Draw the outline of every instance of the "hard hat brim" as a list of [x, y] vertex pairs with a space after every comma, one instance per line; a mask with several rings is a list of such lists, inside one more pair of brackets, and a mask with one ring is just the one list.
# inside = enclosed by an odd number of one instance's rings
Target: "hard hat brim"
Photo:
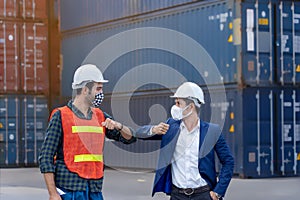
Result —
[[187, 98], [189, 97], [185, 97], [173, 95], [169, 97], [172, 98]]
[[106, 83], [110, 81], [107, 80], [102, 80], [98, 82], [102, 83]]
[[[193, 100], [190, 96], [186, 97], [173, 95], [169, 97], [172, 98], [177, 98], [188, 99]], [[198, 101], [202, 104], [205, 104], [205, 102], [203, 101]]]

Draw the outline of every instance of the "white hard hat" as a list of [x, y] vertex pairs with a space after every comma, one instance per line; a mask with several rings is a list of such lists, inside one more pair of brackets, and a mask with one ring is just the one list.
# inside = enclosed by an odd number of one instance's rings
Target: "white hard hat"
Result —
[[196, 84], [192, 82], [186, 82], [181, 85], [180, 85], [173, 96], [170, 97], [173, 98], [186, 98], [194, 101], [196, 106], [200, 107], [200, 104], [204, 104], [205, 103], [204, 98], [204, 94], [201, 88]]
[[98, 67], [92, 64], [86, 64], [81, 66], [75, 71], [72, 85], [72, 89], [76, 89], [84, 87], [87, 82], [99, 82], [104, 83], [108, 82], [108, 80], [104, 80], [102, 73]]

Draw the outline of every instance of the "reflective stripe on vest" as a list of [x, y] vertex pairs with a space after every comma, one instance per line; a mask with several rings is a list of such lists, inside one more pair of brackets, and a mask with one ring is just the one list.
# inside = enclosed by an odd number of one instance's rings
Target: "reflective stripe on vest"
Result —
[[100, 134], [104, 133], [103, 128], [104, 127], [92, 126], [72, 126], [72, 133], [88, 132], [91, 133], [100, 133]]
[[82, 154], [80, 155], [75, 155], [74, 158], [74, 162], [103, 162], [103, 155], [101, 154]]
[[105, 119], [103, 112], [97, 108], [92, 108], [92, 119], [89, 120], [85, 119], [81, 119], [76, 116], [69, 107], [65, 106], [60, 108], [63, 132], [63, 144], [64, 160], [67, 167], [69, 171], [76, 173], [81, 177], [87, 179], [98, 179], [103, 177], [103, 150], [105, 131], [105, 127], [102, 127], [101, 124]]

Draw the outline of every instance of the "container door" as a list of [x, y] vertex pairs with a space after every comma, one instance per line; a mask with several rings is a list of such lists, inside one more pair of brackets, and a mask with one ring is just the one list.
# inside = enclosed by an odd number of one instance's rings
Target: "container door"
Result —
[[47, 127], [48, 110], [46, 98], [42, 97], [32, 96], [25, 96], [22, 103], [23, 114], [22, 115], [23, 123], [22, 140], [24, 145], [22, 150], [23, 154], [22, 154], [24, 161], [24, 165], [35, 165], [38, 161], [38, 157], [41, 145], [44, 139], [45, 131]]
[[0, 99], [0, 149], [2, 157], [0, 161], [0, 165], [3, 166], [15, 166], [19, 164], [19, 100], [17, 97], [7, 96], [1, 96]]
[[47, 1], [45, 0], [21, 0], [20, 5], [21, 3], [22, 8], [20, 9], [22, 13], [22, 17], [25, 19], [46, 19], [47, 17]]
[[[200, 115], [202, 120], [210, 122], [212, 119], [212, 114], [214, 114], [214, 119], [213, 123], [217, 123], [222, 129], [222, 132], [225, 139], [229, 146], [231, 151], [235, 158], [235, 165], [234, 172], [239, 174], [243, 173], [240, 166], [243, 166], [243, 155], [242, 150], [243, 144], [241, 131], [241, 122], [240, 120], [242, 116], [241, 107], [241, 96], [240, 96], [237, 88], [226, 88], [226, 94], [223, 93], [223, 91], [218, 89], [214, 89], [205, 91], [205, 96], [210, 98], [205, 99], [205, 104], [210, 106], [205, 106], [201, 107], [201, 113]], [[219, 171], [222, 165], [218, 162], [216, 166], [218, 171]], [[211, 102], [212, 98], [218, 101], [216, 102]], [[226, 95], [226, 99], [222, 101], [224, 95]]]
[[277, 82], [282, 85], [289, 84], [300, 84], [300, 3], [292, 1], [281, 1], [277, 6], [276, 31], [277, 35], [276, 42], [278, 48], [276, 48], [277, 60], [276, 58], [277, 66]]
[[242, 56], [243, 56], [242, 67], [242, 79], [245, 84], [254, 86], [257, 85], [269, 85], [273, 83], [273, 59], [274, 55], [273, 44], [273, 37], [274, 33], [273, 26], [273, 14], [274, 16], [273, 7], [274, 5], [270, 2], [265, 1], [263, 2], [255, 1], [252, 3], [242, 3], [242, 16], [243, 14], [242, 23], [242, 47], [243, 51]]
[[31, 93], [48, 94], [49, 90], [48, 71], [48, 66], [47, 62], [48, 58], [47, 51], [48, 53], [47, 44], [47, 39], [48, 29], [46, 24], [42, 23], [31, 23], [29, 22], [22, 25], [21, 34], [21, 70], [22, 74], [21, 78], [22, 82], [23, 90], [26, 93]]
[[298, 89], [297, 89], [293, 91], [294, 108], [293, 119], [294, 117], [293, 124], [293, 135], [294, 141], [293, 145], [294, 149], [294, 165], [293, 170], [294, 168], [294, 174], [300, 175], [300, 90]]
[[18, 91], [19, 87], [19, 71], [18, 44], [18, 39], [19, 41], [18, 32], [19, 32], [18, 25], [17, 23], [10, 22], [0, 21], [0, 92], [5, 93], [10, 92], [14, 92]]
[[18, 13], [18, 8], [19, 2], [16, 0], [1, 0], [0, 3], [0, 16], [3, 17], [7, 18], [14, 17], [14, 18], [17, 17]]
[[278, 159], [278, 163], [280, 167], [280, 171], [282, 175], [295, 175], [299, 174], [299, 160], [300, 158], [299, 153], [300, 131], [299, 132], [300, 123], [299, 119], [300, 113], [300, 89], [285, 89], [280, 91], [279, 97], [280, 101], [279, 104], [280, 114], [278, 118], [279, 132], [277, 136], [278, 140], [278, 153], [279, 151]]
[[245, 176], [250, 177], [269, 177], [274, 175], [274, 108], [274, 90], [270, 89], [256, 88], [249, 89], [245, 89], [243, 95], [243, 104], [244, 125], [243, 129], [244, 139], [245, 167], [244, 165], [245, 172]]

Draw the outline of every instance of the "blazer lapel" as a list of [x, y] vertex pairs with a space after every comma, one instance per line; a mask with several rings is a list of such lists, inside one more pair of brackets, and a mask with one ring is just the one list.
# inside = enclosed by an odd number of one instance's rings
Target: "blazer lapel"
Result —
[[205, 124], [204, 122], [200, 120], [200, 136], [199, 151], [203, 143], [205, 137], [207, 133], [208, 126], [206, 122]]
[[198, 154], [199, 160], [205, 156], [204, 153], [205, 155], [205, 145], [203, 145], [203, 143], [208, 131], [208, 124], [203, 122], [203, 121], [200, 120], [200, 135], [199, 139], [200, 137], [199, 148], [199, 156]]

